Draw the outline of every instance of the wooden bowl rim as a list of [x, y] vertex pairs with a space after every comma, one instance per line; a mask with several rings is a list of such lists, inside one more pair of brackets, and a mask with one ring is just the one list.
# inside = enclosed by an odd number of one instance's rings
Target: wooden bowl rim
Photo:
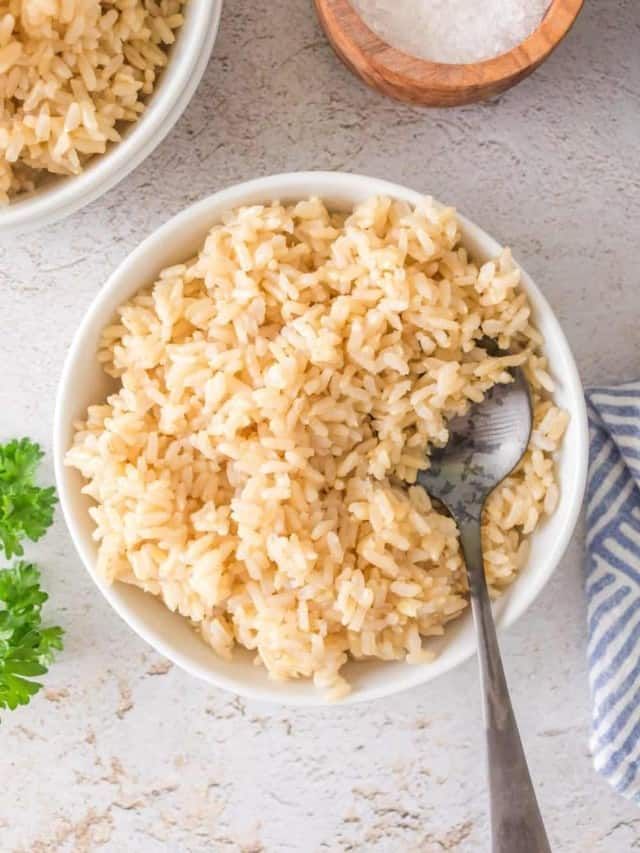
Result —
[[[502, 54], [474, 63], [442, 63], [413, 56], [390, 45], [371, 30], [349, 0], [315, 0], [323, 25], [327, 29], [326, 14], [330, 14], [331, 22], [361, 59], [383, 69], [388, 79], [392, 77], [401, 85], [406, 82], [426, 90], [461, 91], [496, 85], [522, 74], [541, 63], [563, 39], [575, 21], [585, 0], [552, 0], [539, 26], [522, 43]], [[346, 19], [349, 27], [339, 26], [335, 13], [337, 7]]]

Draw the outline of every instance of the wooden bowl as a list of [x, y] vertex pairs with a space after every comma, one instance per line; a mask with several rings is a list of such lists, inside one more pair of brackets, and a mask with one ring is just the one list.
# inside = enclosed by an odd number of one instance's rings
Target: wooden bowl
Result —
[[370, 86], [382, 93], [402, 101], [434, 107], [452, 106], [471, 103], [491, 97], [511, 87], [528, 75], [547, 58], [571, 28], [583, 4], [583, 0], [552, 0], [539, 27], [522, 43], [508, 52], [481, 62], [465, 64], [448, 64], [429, 61], [414, 57], [392, 47], [383, 41], [367, 26], [348, 0], [314, 0], [319, 19], [335, 51], [348, 67]]

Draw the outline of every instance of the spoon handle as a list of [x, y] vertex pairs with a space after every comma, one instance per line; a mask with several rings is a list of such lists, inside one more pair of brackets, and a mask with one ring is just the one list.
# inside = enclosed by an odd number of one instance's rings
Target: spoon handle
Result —
[[484, 571], [479, 520], [461, 526], [461, 544], [467, 567], [473, 616], [476, 628], [486, 735], [492, 835], [492, 853], [552, 853], [536, 798], [509, 695], [498, 644]]

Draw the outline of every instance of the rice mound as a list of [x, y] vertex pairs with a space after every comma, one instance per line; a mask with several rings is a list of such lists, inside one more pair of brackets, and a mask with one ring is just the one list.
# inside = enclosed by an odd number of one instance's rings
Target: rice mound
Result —
[[[166, 606], [190, 619], [217, 653], [228, 659], [236, 643], [254, 651], [273, 679], [310, 677], [334, 699], [350, 689], [340, 670], [350, 657], [418, 662], [430, 658], [422, 638], [436, 636], [467, 607], [467, 586], [454, 521], [437, 509], [419, 486], [400, 488], [398, 481], [414, 483], [419, 470], [428, 466], [427, 447], [446, 444], [448, 418], [462, 413], [496, 383], [511, 381], [508, 366], [523, 365], [534, 397], [534, 431], [524, 461], [490, 498], [482, 525], [486, 573], [493, 595], [513, 581], [525, 558], [528, 536], [558, 502], [553, 459], [568, 419], [551, 401], [552, 382], [510, 252], [478, 268], [461, 245], [456, 212], [426, 198], [415, 208], [387, 198], [371, 198], [348, 215], [332, 213], [315, 197], [287, 207], [277, 203], [238, 209], [211, 229], [197, 258], [171, 268], [119, 309], [117, 322], [105, 329], [100, 358], [119, 388], [101, 405], [90, 406], [65, 460], [84, 476], [99, 544], [98, 571], [110, 581], [125, 581], [161, 597]], [[476, 343], [486, 334], [509, 354], [494, 358]]]
[[17, 195], [34, 189], [47, 173], [77, 175], [91, 156], [105, 152], [107, 145], [120, 139], [120, 123], [136, 121], [144, 110], [147, 97], [152, 93], [159, 70], [167, 64], [169, 47], [175, 40], [175, 32], [183, 23], [182, 8], [186, 0], [0, 0], [0, 204], [6, 204]]

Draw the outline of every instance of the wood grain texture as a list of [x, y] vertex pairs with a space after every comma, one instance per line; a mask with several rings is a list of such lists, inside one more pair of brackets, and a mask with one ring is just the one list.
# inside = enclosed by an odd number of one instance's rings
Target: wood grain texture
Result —
[[540, 25], [529, 38], [511, 51], [486, 61], [461, 65], [432, 62], [411, 56], [388, 45], [369, 29], [348, 0], [314, 0], [319, 19], [336, 53], [348, 67], [366, 83], [382, 93], [399, 100], [421, 105], [439, 107], [467, 104], [489, 98], [511, 87], [528, 75], [545, 60], [569, 31], [583, 5], [583, 0], [554, 0]]

